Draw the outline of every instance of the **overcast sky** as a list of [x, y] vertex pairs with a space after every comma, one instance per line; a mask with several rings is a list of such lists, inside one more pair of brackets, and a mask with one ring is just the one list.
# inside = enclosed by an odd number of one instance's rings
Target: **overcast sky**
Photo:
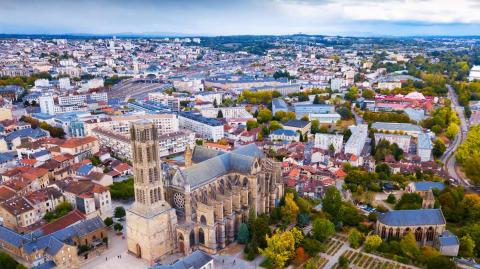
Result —
[[173, 33], [197, 35], [273, 34], [293, 34], [298, 33], [336, 35], [480, 35], [480, 0], [0, 0], [0, 33], [54, 34], [75, 33], [107, 34], [118, 33]]

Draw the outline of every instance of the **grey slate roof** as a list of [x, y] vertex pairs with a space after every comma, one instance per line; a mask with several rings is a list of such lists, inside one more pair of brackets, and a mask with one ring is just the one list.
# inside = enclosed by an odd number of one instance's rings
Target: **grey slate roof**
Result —
[[303, 128], [307, 126], [310, 122], [309, 121], [295, 120], [289, 120], [283, 125], [285, 126], [297, 128]]
[[457, 236], [451, 233], [450, 231], [446, 230], [442, 233], [442, 235], [438, 237], [439, 242], [440, 246], [454, 246], [459, 245], [459, 241]]
[[[188, 184], [192, 187], [199, 186], [218, 176], [224, 175], [230, 172], [249, 173], [252, 166], [256, 158], [261, 158], [264, 156], [262, 151], [254, 144], [250, 144], [239, 148], [231, 152], [224, 153], [195, 164], [180, 172], [187, 184]], [[213, 153], [205, 151], [206, 155]], [[178, 173], [176, 176], [180, 176]]]
[[432, 225], [439, 225], [446, 224], [446, 222], [442, 212], [440, 209], [420, 209], [416, 210], [395, 210], [379, 215], [378, 220], [382, 223], [386, 225], [393, 226], [409, 226]]
[[439, 190], [443, 190], [445, 186], [442, 182], [424, 181], [419, 181], [421, 182], [417, 182], [413, 183], [416, 191], [424, 191], [431, 190], [435, 189], [435, 188]]
[[420, 132], [423, 130], [420, 126], [408, 123], [400, 123], [380, 122], [376, 122], [371, 125], [372, 130], [373, 129], [382, 130], [382, 129], [392, 131], [399, 131], [416, 132]]
[[170, 265], [155, 265], [149, 268], [152, 269], [197, 269], [201, 268], [214, 259], [209, 255], [202, 251], [198, 250], [197, 250], [190, 254], [190, 255], [183, 258]]
[[192, 161], [195, 163], [199, 163], [217, 156], [224, 154], [225, 152], [217, 150], [211, 149], [201, 146], [196, 146], [193, 151], [192, 156]]
[[23, 129], [15, 131], [9, 134], [5, 137], [6, 142], [10, 142], [16, 138], [19, 137], [23, 138], [24, 137], [30, 137], [36, 139], [49, 136], [48, 132], [43, 130], [39, 128], [34, 129], [32, 128], [25, 128], [27, 129]]

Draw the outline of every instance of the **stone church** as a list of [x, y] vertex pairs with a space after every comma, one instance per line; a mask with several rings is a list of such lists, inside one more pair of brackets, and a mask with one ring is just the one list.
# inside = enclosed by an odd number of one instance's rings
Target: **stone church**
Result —
[[163, 178], [158, 153], [158, 135], [154, 124], [146, 121], [132, 123], [131, 134], [134, 174], [135, 202], [127, 213], [127, 238], [129, 251], [151, 263], [166, 255], [180, 252], [186, 255], [197, 249], [210, 253], [215, 253], [233, 241], [241, 223], [247, 220], [249, 209], [255, 209], [257, 214], [270, 213], [277, 204], [284, 193], [280, 164], [265, 157], [262, 151], [254, 144], [247, 145], [228, 152], [219, 151], [198, 146], [192, 151], [187, 147], [185, 154], [185, 166], [171, 171]]

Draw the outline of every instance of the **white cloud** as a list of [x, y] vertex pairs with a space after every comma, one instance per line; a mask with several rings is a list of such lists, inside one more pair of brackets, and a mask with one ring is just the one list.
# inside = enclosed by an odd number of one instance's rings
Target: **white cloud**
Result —
[[369, 21], [376, 20], [396, 22], [403, 21], [412, 21], [426, 23], [480, 23], [480, 6], [476, 0], [386, 0], [382, 1], [376, 0], [359, 0], [355, 1], [351, 0], [323, 0], [318, 1], [312, 0], [273, 0], [279, 5], [279, 9], [292, 16], [296, 15], [319, 21], [325, 21], [334, 18], [342, 20], [350, 20]]

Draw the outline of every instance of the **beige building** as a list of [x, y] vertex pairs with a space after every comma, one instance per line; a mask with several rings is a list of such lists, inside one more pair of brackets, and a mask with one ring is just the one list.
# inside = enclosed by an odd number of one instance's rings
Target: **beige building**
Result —
[[132, 147], [134, 151], [133, 162], [135, 178], [135, 202], [127, 214], [127, 239], [129, 251], [151, 263], [170, 253], [182, 253], [188, 256], [195, 248], [210, 253], [215, 253], [233, 241], [241, 223], [245, 221], [251, 208], [255, 209], [257, 214], [270, 213], [283, 195], [283, 187], [280, 164], [266, 158], [263, 153], [254, 143], [228, 152], [219, 151], [197, 146], [192, 153], [186, 150], [186, 168], [171, 170], [163, 183], [159, 159], [156, 153], [156, 130], [153, 124], [146, 122], [133, 123], [131, 130]]

